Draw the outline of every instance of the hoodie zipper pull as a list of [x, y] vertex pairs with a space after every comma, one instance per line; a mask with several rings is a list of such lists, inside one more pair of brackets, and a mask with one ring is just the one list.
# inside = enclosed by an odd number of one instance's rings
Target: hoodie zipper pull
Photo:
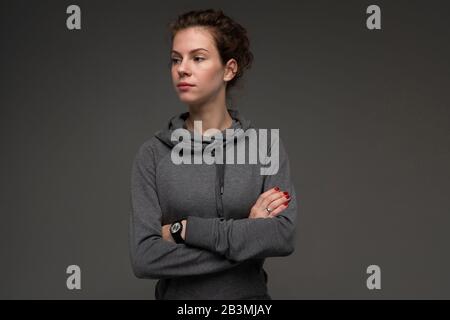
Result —
[[222, 184], [220, 190], [221, 195], [223, 195], [224, 191], [224, 187]]

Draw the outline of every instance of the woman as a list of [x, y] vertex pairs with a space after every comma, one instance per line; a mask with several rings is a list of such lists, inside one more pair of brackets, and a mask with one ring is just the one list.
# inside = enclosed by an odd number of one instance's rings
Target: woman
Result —
[[[172, 41], [171, 66], [173, 84], [180, 100], [186, 104], [189, 110], [171, 118], [166, 128], [159, 131], [140, 147], [133, 164], [131, 187], [132, 212], [130, 224], [131, 261], [135, 275], [140, 278], [159, 279], [155, 291], [155, 299], [271, 299], [267, 289], [267, 275], [263, 266], [266, 257], [287, 256], [293, 252], [297, 205], [294, 187], [290, 179], [289, 161], [283, 144], [275, 139], [266, 150], [257, 150], [261, 155], [278, 151], [278, 166], [276, 171], [263, 175], [259, 163], [230, 164], [227, 151], [231, 148], [248, 147], [245, 133], [254, 128], [237, 110], [226, 107], [226, 98], [228, 91], [251, 65], [252, 57], [245, 29], [219, 10], [188, 11], [171, 24]], [[192, 134], [182, 150], [183, 156], [204, 154], [208, 149], [214, 157], [216, 149], [227, 161], [217, 161], [212, 164], [193, 162], [177, 163], [173, 160], [180, 140], [174, 139], [174, 132], [181, 129]], [[224, 139], [228, 130], [235, 130], [230, 139]]]

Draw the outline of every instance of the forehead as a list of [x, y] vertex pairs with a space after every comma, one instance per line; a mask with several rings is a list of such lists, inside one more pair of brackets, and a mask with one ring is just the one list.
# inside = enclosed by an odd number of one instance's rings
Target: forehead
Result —
[[205, 28], [197, 27], [189, 27], [191, 28], [184, 29], [177, 32], [173, 40], [172, 49], [180, 53], [189, 53], [193, 49], [200, 48], [204, 48], [211, 52], [215, 47], [213, 38], [209, 31]]

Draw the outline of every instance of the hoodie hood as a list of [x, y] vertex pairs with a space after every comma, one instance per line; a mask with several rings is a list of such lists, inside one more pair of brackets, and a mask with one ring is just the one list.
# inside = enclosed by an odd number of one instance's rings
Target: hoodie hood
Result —
[[[174, 116], [169, 120], [165, 128], [156, 132], [155, 135], [156, 137], [169, 147], [172, 148], [177, 144], [183, 142], [173, 141], [170, 139], [174, 130], [182, 128], [183, 129], [187, 129], [185, 122], [189, 115], [189, 112], [185, 112]], [[253, 127], [249, 120], [245, 119], [239, 112], [238, 110], [234, 109], [227, 108], [228, 111], [232, 119], [232, 125], [229, 129], [234, 129], [234, 134], [230, 137], [238, 137], [242, 136], [244, 132], [248, 129]], [[192, 130], [191, 133], [191, 143], [183, 147], [193, 150], [193, 142], [197, 141], [202, 142], [202, 150], [209, 144], [221, 138], [212, 135], [210, 141], [201, 139], [202, 138], [198, 139], [200, 135], [194, 135]], [[221, 131], [222, 135], [222, 142], [225, 146], [229, 142], [235, 140], [226, 139], [226, 129]], [[236, 130], [237, 129], [243, 129], [241, 130]]]

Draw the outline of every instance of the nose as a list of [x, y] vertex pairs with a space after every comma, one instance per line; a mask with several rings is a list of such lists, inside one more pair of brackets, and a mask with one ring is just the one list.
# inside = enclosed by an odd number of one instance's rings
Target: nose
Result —
[[184, 75], [189, 74], [189, 72], [187, 64], [187, 60], [185, 58], [184, 61], [180, 62], [180, 63], [177, 68], [177, 71], [180, 77], [182, 77]]

